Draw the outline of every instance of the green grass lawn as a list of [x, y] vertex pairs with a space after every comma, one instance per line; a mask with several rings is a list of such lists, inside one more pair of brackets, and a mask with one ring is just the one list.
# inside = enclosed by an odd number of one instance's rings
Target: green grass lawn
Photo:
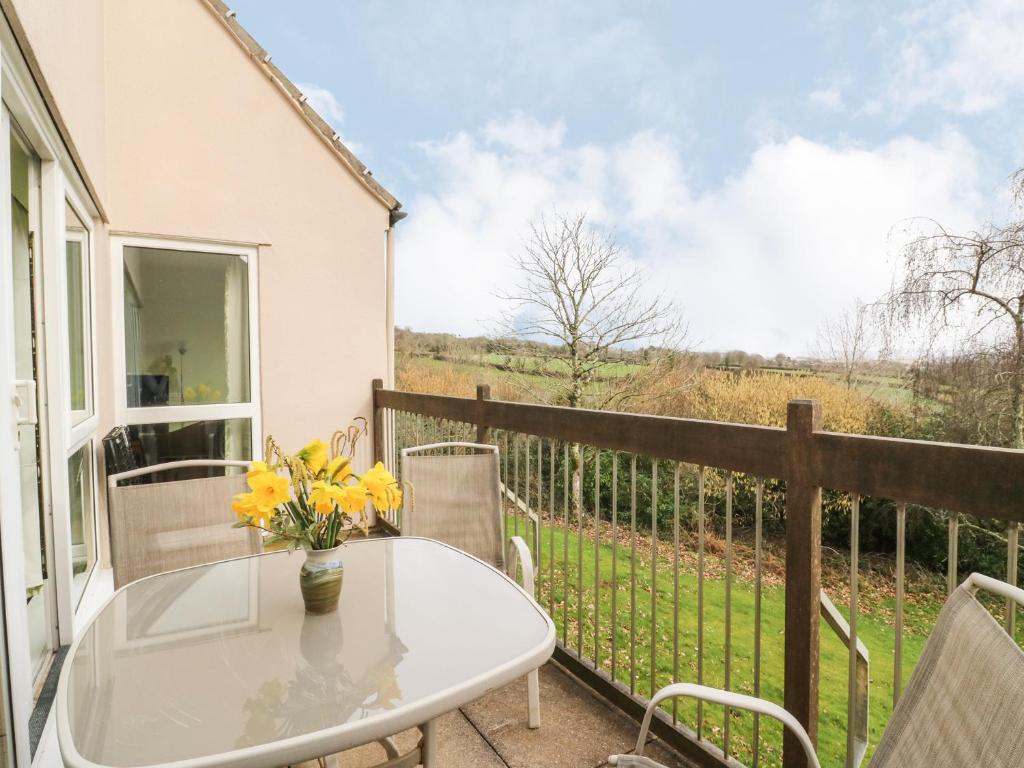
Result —
[[[615, 640], [614, 677], [643, 696], [671, 682], [678, 662], [678, 680], [692, 682], [698, 680], [698, 580], [692, 564], [681, 563], [678, 584], [673, 583], [673, 558], [658, 555], [654, 613], [651, 604], [652, 573], [650, 556], [639, 552], [633, 564], [628, 543], [617, 545], [616, 579], [613, 583], [613, 546], [610, 536], [604, 536], [597, 552], [590, 532], [580, 538], [574, 530], [565, 535], [560, 527], [545, 524], [542, 529], [538, 599], [550, 613], [565, 644], [612, 675], [613, 629]], [[894, 649], [893, 600], [885, 598], [872, 605], [860, 604], [857, 634], [870, 651], [870, 756], [892, 711]], [[846, 747], [846, 703], [848, 656], [845, 647], [826, 624], [822, 623], [819, 736], [819, 752], [823, 766], [843, 765]], [[730, 689], [754, 694], [754, 661], [755, 592], [753, 582], [736, 577], [731, 586]], [[781, 704], [783, 700], [784, 588], [777, 584], [763, 588], [760, 696]], [[721, 576], [704, 579], [703, 683], [725, 688], [726, 628], [726, 580]], [[941, 606], [936, 600], [908, 600], [905, 612], [903, 679], [905, 685]], [[753, 716], [733, 711], [729, 719], [729, 752], [746, 764], [752, 764]], [[763, 718], [760, 727], [760, 765], [781, 765], [781, 726]], [[704, 705], [702, 734], [724, 747], [725, 721], [722, 707]], [[698, 727], [696, 703], [680, 699], [675, 712], [682, 723], [694, 729]], [[631, 579], [636, 567], [635, 656], [630, 651]], [[709, 556], [710, 572], [720, 572], [720, 558]], [[598, 561], [598, 598], [595, 612], [595, 554]], [[651, 681], [652, 634], [654, 643], [655, 681]], [[673, 614], [678, 589], [678, 636]], [[516, 520], [508, 517], [509, 533], [516, 532]], [[612, 611], [613, 584], [617, 584], [614, 617]], [[582, 606], [577, 588], [582, 577]], [[520, 519], [517, 530], [524, 534], [524, 523]], [[637, 537], [649, 541], [649, 533]], [[577, 618], [582, 607], [582, 623]]]

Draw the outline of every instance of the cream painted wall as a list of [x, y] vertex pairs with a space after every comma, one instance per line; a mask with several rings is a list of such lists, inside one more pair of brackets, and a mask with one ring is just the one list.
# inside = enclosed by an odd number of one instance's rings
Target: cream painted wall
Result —
[[107, 208], [111, 231], [260, 243], [259, 258], [263, 432], [273, 434], [287, 447], [298, 447], [315, 434], [326, 438], [334, 427], [347, 425], [352, 416], [370, 416], [370, 379], [385, 375], [385, 234], [389, 210], [360, 184], [302, 119], [288, 97], [272, 83], [200, 0], [105, 0]]
[[62, 118], [72, 132], [75, 146], [99, 195], [104, 197], [106, 163], [104, 63], [104, 0], [9, 0], [26, 32], [34, 55], [38, 61]]
[[[0, 0], [24, 29], [62, 121], [109, 222], [93, 220], [94, 240], [98, 436], [115, 424], [114, 377], [114, 316], [121, 299], [112, 295], [111, 232], [124, 232], [258, 244], [263, 432], [273, 434], [287, 447], [297, 447], [316, 434], [324, 438], [355, 416], [370, 417], [370, 379], [387, 378], [385, 256], [388, 209], [355, 178], [201, 0]], [[365, 440], [359, 454], [367, 461], [371, 444]], [[105, 484], [97, 484], [103, 510]], [[105, 542], [106, 516], [101, 514], [102, 537]]]

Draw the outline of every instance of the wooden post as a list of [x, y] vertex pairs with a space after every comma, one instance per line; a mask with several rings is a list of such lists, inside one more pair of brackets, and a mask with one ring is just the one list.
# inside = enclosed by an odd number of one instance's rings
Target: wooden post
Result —
[[[814, 480], [814, 433], [821, 429], [821, 407], [818, 401], [797, 400], [788, 403], [786, 443], [786, 541], [784, 706], [805, 728], [813, 743], [817, 745], [817, 731], [819, 688], [819, 615], [821, 552], [821, 489]], [[807, 768], [807, 758], [798, 740], [788, 730], [784, 737], [783, 768]]]
[[377, 397], [377, 392], [383, 388], [383, 380], [378, 378], [372, 380], [372, 433], [373, 459], [374, 463], [384, 461], [384, 435], [383, 410], [378, 406]]
[[476, 388], [476, 398], [478, 402], [477, 411], [477, 431], [476, 442], [479, 444], [489, 444], [491, 437], [491, 429], [483, 423], [483, 415], [484, 401], [490, 400], [490, 386], [487, 384], [478, 384]]

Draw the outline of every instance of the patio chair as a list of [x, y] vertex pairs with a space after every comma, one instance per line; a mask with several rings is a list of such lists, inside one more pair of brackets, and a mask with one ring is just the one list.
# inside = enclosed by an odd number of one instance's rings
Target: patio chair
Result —
[[248, 462], [217, 460], [189, 460], [154, 465], [108, 475], [108, 508], [115, 589], [146, 576], [168, 571], [261, 552], [261, 540], [257, 530], [231, 527], [236, 518], [231, 511], [232, 496], [246, 490], [245, 473], [133, 485], [118, 485], [122, 482], [149, 475], [182, 469], [209, 467], [248, 467]]
[[[1024, 652], [974, 596], [979, 588], [1024, 606], [1024, 590], [975, 572], [949, 597], [870, 762], [871, 768], [960, 768], [966, 766], [985, 766], [989, 768], [1019, 768], [1024, 762]], [[647, 709], [634, 754], [611, 756], [608, 762], [621, 768], [665, 768], [642, 754], [652, 718], [660, 702], [676, 697], [690, 697], [775, 718], [794, 733], [805, 750], [810, 766], [821, 768], [812, 743], [799, 721], [782, 707], [757, 698], [694, 684], [674, 684], [657, 691]]]
[[[523, 589], [535, 597], [534, 579], [536, 574], [530, 549], [522, 537], [513, 536], [506, 540], [498, 448], [492, 445], [463, 442], [449, 442], [406, 448], [401, 451], [401, 479], [406, 488], [400, 526], [401, 535], [430, 538], [446, 543], [472, 555], [515, 578], [517, 570], [521, 570]], [[529, 728], [540, 727], [539, 674], [535, 670], [527, 675]], [[535, 546], [539, 539], [539, 518], [529, 509], [527, 514], [533, 525]]]

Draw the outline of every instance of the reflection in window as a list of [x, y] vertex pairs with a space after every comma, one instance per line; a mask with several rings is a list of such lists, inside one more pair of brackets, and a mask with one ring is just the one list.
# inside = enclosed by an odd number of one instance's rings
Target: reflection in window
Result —
[[241, 256], [125, 246], [124, 251], [124, 309], [128, 407], [248, 402], [250, 398], [249, 365], [249, 326], [248, 265]]
[[69, 356], [70, 402], [74, 424], [89, 416], [91, 411], [91, 350], [89, 346], [90, 285], [89, 280], [88, 232], [75, 211], [66, 203], [65, 209], [66, 233], [65, 237], [66, 255], [66, 276]]
[[[210, 459], [247, 460], [252, 458], [251, 435], [251, 421], [247, 419], [227, 419], [172, 423], [132, 425], [127, 428], [135, 465], [140, 467], [187, 459]], [[177, 471], [174, 477], [160, 476], [161, 481], [191, 477], [213, 476], [225, 474], [221, 468], [191, 468]]]
[[68, 465], [69, 506], [71, 526], [72, 570], [72, 601], [77, 606], [96, 560], [96, 539], [92, 474], [92, 444], [89, 440], [69, 458]]

